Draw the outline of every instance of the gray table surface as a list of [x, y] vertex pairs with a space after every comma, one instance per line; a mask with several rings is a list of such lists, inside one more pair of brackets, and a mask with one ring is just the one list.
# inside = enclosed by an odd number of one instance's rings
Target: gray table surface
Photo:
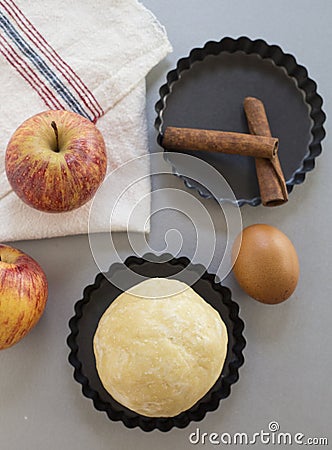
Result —
[[[231, 396], [222, 402], [218, 410], [207, 415], [204, 421], [192, 424], [184, 430], [174, 429], [166, 434], [157, 431], [145, 433], [138, 429], [129, 430], [121, 423], [111, 422], [105, 414], [95, 410], [91, 402], [82, 395], [80, 385], [73, 380], [73, 370], [67, 361], [69, 351], [65, 341], [69, 332], [68, 321], [73, 313], [73, 305], [82, 295], [83, 287], [92, 282], [98, 269], [91, 254], [87, 235], [38, 241], [22, 241], [14, 244], [38, 260], [46, 272], [49, 282], [49, 299], [44, 316], [35, 329], [19, 345], [0, 353], [0, 448], [4, 450], [85, 449], [136, 449], [157, 448], [161, 450], [190, 448], [189, 435], [199, 427], [201, 433], [225, 433], [246, 432], [250, 434], [268, 429], [269, 422], [278, 421], [281, 432], [302, 433], [307, 437], [328, 437], [331, 445], [332, 404], [330, 378], [332, 368], [331, 353], [331, 304], [332, 292], [330, 280], [331, 252], [331, 222], [332, 162], [330, 124], [328, 119], [326, 123], [327, 136], [323, 144], [323, 153], [303, 185], [295, 188], [287, 205], [274, 209], [242, 207], [243, 225], [261, 222], [272, 224], [284, 231], [292, 240], [298, 252], [301, 268], [299, 285], [292, 299], [276, 307], [260, 305], [243, 294], [231, 275], [224, 282], [232, 291], [241, 308], [241, 315], [246, 324], [245, 364], [240, 373], [240, 380], [233, 388]], [[147, 80], [147, 113], [150, 151], [156, 151], [156, 134], [153, 124], [155, 118], [154, 105], [158, 98], [158, 89], [165, 81], [166, 73], [173, 68], [180, 57], [186, 56], [191, 48], [202, 46], [207, 40], [220, 40], [223, 36], [260, 38], [279, 45], [309, 69], [310, 76], [317, 82], [327, 116], [331, 113], [332, 98], [331, 81], [332, 2], [325, 0], [292, 0], [252, 0], [248, 2], [237, 0], [167, 0], [142, 0], [166, 27], [174, 52], [149, 73]], [[174, 212], [158, 212], [153, 218], [149, 244], [157, 251], [162, 250], [166, 231], [175, 228], [184, 236], [180, 255], [192, 256], [195, 244], [190, 226], [175, 199]], [[154, 181], [154, 187], [174, 186], [182, 190], [182, 183], [170, 175]], [[107, 236], [100, 236], [100, 260], [107, 266], [111, 258], [102, 248]], [[125, 255], [131, 253], [124, 236], [117, 236], [118, 249]], [[223, 246], [225, 230], [216, 219], [217, 245]], [[212, 218], [218, 218], [219, 208], [213, 201], [204, 203]], [[214, 272], [220, 261], [217, 253], [208, 268]], [[195, 448], [215, 448], [215, 445], [200, 442]], [[264, 448], [264, 444], [255, 444], [254, 448]], [[204, 261], [203, 253], [198, 259]]]

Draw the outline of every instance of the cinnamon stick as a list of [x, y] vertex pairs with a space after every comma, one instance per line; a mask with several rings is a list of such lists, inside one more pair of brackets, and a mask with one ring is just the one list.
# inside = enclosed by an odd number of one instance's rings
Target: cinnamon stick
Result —
[[[283, 173], [281, 168], [279, 159], [277, 153], [273, 158], [269, 159], [258, 157], [256, 157], [255, 162], [256, 170], [262, 203], [262, 204], [269, 207], [281, 205], [288, 201], [288, 193]], [[263, 103], [259, 99], [252, 97], [247, 97], [244, 101], [244, 109], [247, 119], [249, 130], [253, 135], [267, 136], [271, 136], [271, 132]]]
[[251, 134], [189, 128], [167, 127], [162, 140], [162, 144], [165, 149], [174, 150], [180, 150], [209, 151], [257, 157], [268, 159], [275, 157], [278, 149], [278, 139], [270, 136], [258, 136]]

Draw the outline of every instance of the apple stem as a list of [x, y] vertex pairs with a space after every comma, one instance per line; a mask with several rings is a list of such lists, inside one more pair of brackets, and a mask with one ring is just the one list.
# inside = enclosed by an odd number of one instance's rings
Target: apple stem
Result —
[[56, 147], [54, 151], [57, 153], [61, 152], [60, 151], [59, 146], [59, 140], [58, 129], [56, 124], [55, 121], [53, 121], [51, 122], [51, 126], [53, 129], [55, 134], [56, 140]]

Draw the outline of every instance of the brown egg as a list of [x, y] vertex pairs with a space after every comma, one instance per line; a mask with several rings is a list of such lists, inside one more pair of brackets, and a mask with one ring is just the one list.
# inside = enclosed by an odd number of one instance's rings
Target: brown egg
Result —
[[[284, 301], [290, 297], [294, 291], [297, 285], [299, 276], [299, 263], [296, 251], [292, 243], [286, 235], [276, 228], [272, 226], [264, 224], [255, 224], [244, 229], [242, 233], [236, 240], [233, 246], [233, 262], [238, 252], [238, 255], [233, 268], [234, 275], [242, 289], [251, 297], [261, 302], [271, 304], [276, 304]], [[242, 241], [239, 249], [241, 237], [242, 235]]]

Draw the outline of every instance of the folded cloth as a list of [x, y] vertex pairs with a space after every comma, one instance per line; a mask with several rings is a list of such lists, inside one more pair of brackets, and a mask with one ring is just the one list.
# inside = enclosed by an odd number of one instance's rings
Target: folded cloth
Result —
[[[148, 158], [138, 158], [148, 153], [145, 111], [145, 77], [151, 68], [167, 55], [171, 48], [164, 29], [150, 11], [135, 0], [51, 0], [46, 1], [0, 0], [0, 96], [2, 104], [0, 119], [0, 241], [10, 241], [87, 233], [91, 201], [80, 208], [71, 212], [56, 214], [43, 213], [33, 209], [22, 202], [11, 189], [5, 173], [5, 150], [11, 135], [24, 120], [46, 109], [65, 109], [74, 111], [92, 120], [104, 135], [108, 156], [108, 174], [130, 161], [130, 171], [121, 170], [121, 176], [114, 179], [118, 187], [113, 191], [110, 179], [107, 194], [98, 199], [98, 215], [90, 223], [90, 232], [118, 231], [127, 230], [141, 232], [148, 231], [145, 221], [128, 222], [131, 207], [150, 194], [149, 165]], [[127, 186], [139, 179], [139, 189], [130, 189], [124, 197], [123, 210], [116, 221], [110, 221], [109, 213], [111, 205], [118, 201], [119, 192], [127, 191]], [[141, 214], [148, 219], [150, 212], [149, 201], [143, 201]], [[121, 202], [116, 206], [121, 211]]]

